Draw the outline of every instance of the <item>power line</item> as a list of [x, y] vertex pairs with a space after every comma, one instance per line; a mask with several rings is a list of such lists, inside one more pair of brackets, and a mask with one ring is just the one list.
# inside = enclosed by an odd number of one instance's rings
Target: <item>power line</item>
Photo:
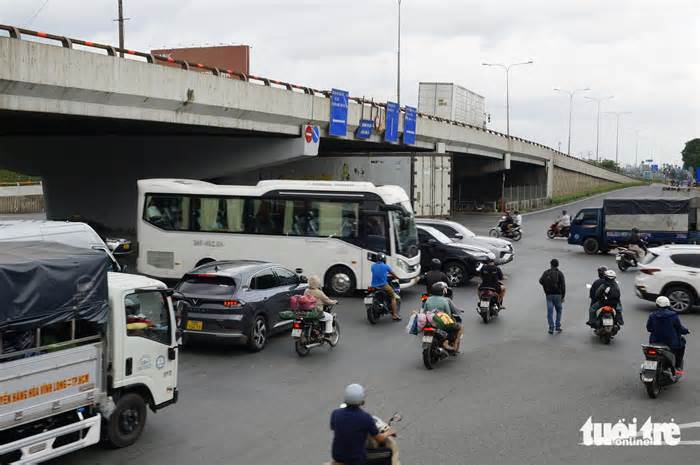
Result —
[[27, 25], [31, 25], [32, 23], [41, 12], [47, 5], [49, 2], [49, 0], [45, 0], [41, 7], [37, 9], [35, 13], [31, 16], [27, 22]]

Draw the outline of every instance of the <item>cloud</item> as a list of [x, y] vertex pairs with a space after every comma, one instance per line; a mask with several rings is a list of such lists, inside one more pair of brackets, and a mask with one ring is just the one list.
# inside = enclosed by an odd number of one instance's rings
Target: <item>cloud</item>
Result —
[[[556, 147], [560, 141], [565, 149], [568, 129], [568, 97], [552, 91], [553, 87], [572, 88], [591, 87], [590, 96], [616, 95], [614, 100], [605, 103], [605, 110], [632, 112], [623, 118], [620, 133], [620, 161], [635, 161], [635, 129], [640, 129], [639, 153], [656, 155], [660, 161], [680, 160], [679, 152], [686, 140], [700, 136], [700, 29], [696, 23], [700, 13], [698, 0], [571, 0], [502, 0], [494, 2], [467, 2], [463, 0], [402, 0], [402, 103], [416, 103], [418, 82], [434, 80], [459, 83], [484, 96], [494, 129], [505, 131], [505, 77], [502, 70], [480, 66], [485, 61], [505, 63], [533, 59], [536, 63], [511, 70], [511, 133]], [[145, 50], [162, 47], [228, 43], [252, 44], [252, 69], [254, 73], [324, 89], [335, 87], [349, 90], [351, 94], [383, 100], [395, 99], [397, 0], [261, 0], [254, 2], [239, 0], [125, 0], [126, 42], [130, 48]], [[50, 0], [28, 27], [102, 42], [117, 43], [115, 0]], [[595, 105], [579, 96], [575, 97], [572, 148], [573, 154], [595, 152]], [[24, 26], [45, 0], [0, 0], [0, 22]], [[615, 119], [605, 115], [601, 121], [600, 150], [605, 156], [615, 156]]]

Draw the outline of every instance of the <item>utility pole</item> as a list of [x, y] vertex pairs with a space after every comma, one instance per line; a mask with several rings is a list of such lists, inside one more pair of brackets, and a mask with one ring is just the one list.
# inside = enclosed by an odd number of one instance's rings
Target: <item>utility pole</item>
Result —
[[596, 130], [596, 162], [600, 162], [599, 155], [599, 145], [600, 123], [600, 114], [601, 102], [607, 100], [614, 98], [614, 96], [610, 96], [602, 98], [595, 98], [584, 96], [585, 98], [592, 101], [597, 102], [597, 107]]
[[632, 112], [606, 112], [606, 114], [611, 114], [616, 116], [616, 138], [615, 161], [619, 167], [619, 132], [620, 120], [623, 115], [631, 113]]
[[571, 157], [571, 133], [572, 121], [573, 103], [573, 99], [576, 92], [584, 92], [590, 90], [590, 88], [586, 88], [569, 90], [557, 88], [554, 88], [554, 91], [561, 92], [568, 94], [570, 98], [569, 113], [568, 138], [568, 142], [567, 155]]
[[[119, 38], [119, 48], [124, 50], [124, 21], [129, 20], [129, 18], [124, 18], [123, 13], [123, 0], [118, 0], [118, 19], [114, 20], [120, 24], [118, 24]], [[120, 51], [120, 57], [124, 58], [124, 53]]]
[[398, 0], [398, 19], [397, 50], [397, 103], [400, 109], [400, 101], [401, 63], [401, 1], [403, 0]]

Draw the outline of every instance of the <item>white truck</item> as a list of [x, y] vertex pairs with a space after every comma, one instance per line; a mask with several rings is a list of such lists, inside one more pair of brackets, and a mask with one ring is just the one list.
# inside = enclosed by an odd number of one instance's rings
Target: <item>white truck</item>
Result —
[[42, 242], [15, 242], [3, 244], [0, 250], [0, 294], [4, 298], [0, 310], [0, 463], [23, 464], [38, 463], [94, 444], [102, 439], [115, 448], [129, 446], [138, 439], [144, 427], [148, 408], [154, 412], [177, 401], [177, 356], [176, 327], [170, 291], [161, 282], [141, 276], [108, 272], [108, 265], [101, 252]]

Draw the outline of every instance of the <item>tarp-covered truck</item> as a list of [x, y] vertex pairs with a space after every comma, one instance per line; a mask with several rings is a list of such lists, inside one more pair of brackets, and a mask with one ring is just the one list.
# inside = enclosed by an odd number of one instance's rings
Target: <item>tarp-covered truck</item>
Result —
[[10, 242], [0, 246], [0, 463], [36, 463], [86, 447], [103, 439], [114, 447], [124, 447], [136, 442], [144, 427], [147, 407], [155, 411], [177, 401], [177, 353], [175, 320], [170, 294], [163, 283], [146, 277], [108, 272], [109, 264], [103, 252], [44, 242]]
[[583, 245], [585, 253], [594, 254], [600, 251], [606, 252], [610, 249], [627, 243], [632, 228], [636, 226], [649, 244], [656, 245], [671, 243], [697, 243], [700, 239], [700, 234], [697, 228], [698, 209], [700, 205], [699, 198], [691, 199], [604, 199], [602, 208], [586, 208], [579, 211], [572, 221], [572, 225], [568, 243], [574, 245]]

